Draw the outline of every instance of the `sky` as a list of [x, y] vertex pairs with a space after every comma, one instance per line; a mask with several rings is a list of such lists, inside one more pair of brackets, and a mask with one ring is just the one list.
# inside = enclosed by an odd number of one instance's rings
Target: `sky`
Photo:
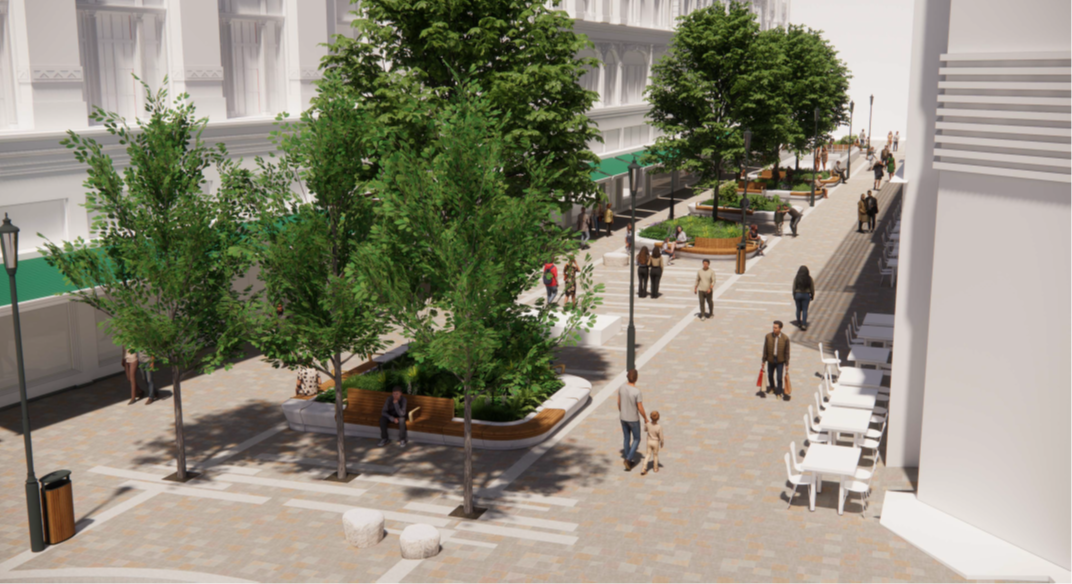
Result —
[[[849, 95], [856, 105], [853, 120], [853, 133], [867, 128], [869, 97], [874, 94], [873, 128], [874, 136], [884, 138], [889, 131], [900, 131], [902, 139], [906, 134], [906, 129], [912, 34], [913, 0], [791, 0], [790, 19], [792, 23], [823, 31], [823, 36], [836, 48], [852, 74]], [[833, 133], [836, 137], [848, 134], [849, 127], [845, 126]]]

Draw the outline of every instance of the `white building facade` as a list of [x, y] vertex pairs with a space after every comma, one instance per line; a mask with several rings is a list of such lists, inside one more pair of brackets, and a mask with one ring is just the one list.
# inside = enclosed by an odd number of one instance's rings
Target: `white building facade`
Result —
[[[20, 229], [20, 307], [29, 395], [35, 396], [89, 382], [121, 370], [119, 351], [97, 326], [106, 317], [82, 305], [53, 295], [64, 286], [36, 252], [44, 237], [55, 242], [90, 237], [91, 218], [85, 208], [84, 167], [59, 143], [68, 129], [99, 139], [119, 165], [126, 155], [89, 116], [96, 106], [132, 119], [143, 114], [144, 91], [133, 75], [154, 90], [166, 87], [171, 97], [186, 92], [209, 123], [203, 138], [209, 143], [224, 142], [232, 155], [246, 160], [271, 154], [270, 136], [277, 113], [302, 111], [315, 94], [320, 61], [333, 34], [348, 34], [353, 16], [347, 0], [0, 0], [0, 208]], [[581, 83], [601, 95], [590, 115], [598, 123], [605, 142], [589, 145], [603, 159], [642, 150], [656, 139], [644, 118], [649, 108], [642, 96], [654, 63], [666, 52], [677, 17], [710, 4], [712, 0], [565, 0], [559, 7], [576, 19], [576, 30], [589, 36], [596, 48], [582, 55], [599, 57], [603, 65], [587, 73]], [[5, 285], [0, 293], [0, 408], [18, 400], [10, 302]], [[789, 0], [755, 0], [753, 7], [764, 28], [787, 23]], [[628, 188], [620, 175], [600, 179], [615, 206], [628, 205]], [[657, 196], [650, 171], [644, 173], [638, 202]], [[208, 172], [209, 190], [219, 183], [218, 177]]]
[[[1070, 3], [1056, 0], [1022, 0], [1014, 5], [996, 0], [916, 0], [915, 6], [904, 190], [887, 452], [888, 466], [919, 467], [917, 501], [1064, 570], [1056, 577], [1041, 564], [1017, 572], [964, 575], [984, 579], [1065, 578], [1072, 567], [1070, 490], [1070, 366], [1072, 354], [1068, 324], [1072, 318], [1072, 209], [1070, 205], [1072, 114]], [[934, 523], [925, 538], [944, 546], [952, 540]], [[993, 564], [999, 553], [995, 547], [975, 558], [978, 566]], [[949, 549], [924, 549], [941, 560]]]

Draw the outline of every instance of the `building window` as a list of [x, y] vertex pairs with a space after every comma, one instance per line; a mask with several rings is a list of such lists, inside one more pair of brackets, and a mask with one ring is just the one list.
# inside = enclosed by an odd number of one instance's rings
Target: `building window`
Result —
[[639, 52], [633, 51], [628, 53], [623, 57], [622, 66], [621, 105], [637, 104], [643, 102], [643, 93], [647, 83], [647, 61], [645, 56]]
[[13, 73], [14, 69], [12, 55], [8, 6], [6, 1], [0, 3], [0, 129], [5, 129], [17, 127], [17, 120], [14, 77]]
[[[600, 72], [598, 67], [585, 67], [585, 73], [580, 77], [579, 84], [586, 90], [600, 93]], [[594, 52], [590, 51], [583, 51], [578, 54], [578, 59], [595, 58], [599, 59]], [[593, 107], [600, 107], [602, 99], [601, 94], [593, 105]]]
[[229, 117], [245, 117], [274, 115], [283, 111], [285, 102], [284, 59], [282, 40], [283, 17], [281, 0], [220, 0], [221, 20], [221, 55], [224, 67], [224, 85]]
[[359, 10], [360, 6], [359, 2], [351, 3], [351, 0], [335, 0], [335, 34], [339, 34], [347, 37], [356, 38], [356, 32], [352, 26], [353, 22], [359, 17], [354, 12]]
[[643, 125], [624, 128], [623, 133], [621, 148], [625, 149], [644, 144], [647, 140], [648, 134], [648, 126]]
[[618, 76], [618, 60], [616, 54], [612, 51], [607, 51], [603, 67], [603, 80], [602, 105], [606, 107], [618, 105], [618, 94], [617, 90]]
[[[144, 116], [145, 91], [135, 76], [145, 82], [154, 93], [162, 87], [168, 69], [165, 33], [165, 12], [161, 3], [144, 2], [134, 6], [106, 0], [98, 2], [79, 2], [79, 35], [82, 65], [85, 78], [86, 101], [91, 113], [97, 106], [108, 112], [114, 112], [126, 118]], [[141, 9], [137, 11], [124, 11], [132, 7]]]
[[604, 144], [603, 152], [613, 152], [621, 149], [620, 142], [621, 130], [616, 129], [603, 132]]

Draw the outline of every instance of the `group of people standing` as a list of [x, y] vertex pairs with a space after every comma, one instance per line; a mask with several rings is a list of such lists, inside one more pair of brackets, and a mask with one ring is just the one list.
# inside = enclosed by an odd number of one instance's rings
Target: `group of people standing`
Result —
[[[152, 370], [155, 366], [155, 360], [144, 352], [133, 352], [124, 347], [123, 352], [122, 365], [131, 390], [131, 397], [128, 405], [133, 404], [140, 399], [147, 396], [146, 406], [159, 399], [152, 375]], [[139, 387], [137, 378], [139, 367], [142, 371], [146, 392], [142, 391]]]
[[590, 212], [586, 207], [582, 207], [580, 215], [578, 216], [576, 228], [580, 232], [581, 244], [582, 248], [587, 248], [587, 242], [591, 239], [593, 233], [597, 236], [599, 235], [601, 228], [605, 228], [607, 237], [611, 235], [615, 214], [609, 203], [605, 203], [597, 206], [594, 212]]
[[[564, 288], [564, 299], [567, 304], [576, 303], [577, 277], [581, 269], [575, 257], [571, 256], [566, 259], [563, 272]], [[547, 295], [547, 306], [554, 304], [559, 290], [559, 271], [552, 260], [544, 265], [541, 280], [545, 287]]]
[[874, 232], [876, 224], [876, 218], [879, 211], [878, 200], [874, 196], [871, 190], [867, 190], [866, 194], [862, 194], [858, 203], [858, 233], [865, 233], [863, 226], [865, 222], [868, 227], [867, 232]]

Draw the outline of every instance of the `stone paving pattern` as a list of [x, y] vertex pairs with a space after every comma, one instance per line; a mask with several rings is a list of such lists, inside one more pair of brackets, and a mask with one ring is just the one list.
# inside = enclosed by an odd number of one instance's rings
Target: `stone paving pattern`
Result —
[[[521, 516], [577, 524], [573, 531], [488, 522], [530, 533], [575, 536], [574, 545], [458, 530], [456, 537], [497, 546], [493, 549], [447, 542], [440, 556], [415, 564], [405, 581], [960, 581], [958, 576], [879, 525], [884, 489], [912, 489], [914, 473], [878, 466], [867, 511], [851, 497], [843, 517], [836, 514], [836, 485], [828, 483], [811, 514], [803, 489], [788, 511], [784, 456], [792, 439], [803, 448], [802, 418], [818, 383], [820, 341], [843, 351], [848, 311], [893, 312], [894, 289], [878, 285], [879, 236], [855, 233], [855, 200], [872, 182], [862, 168], [849, 184], [838, 188], [800, 223], [800, 237], [785, 237], [716, 301], [714, 320], [690, 322], [639, 371], [647, 409], [661, 411], [667, 440], [660, 473], [624, 472], [620, 461], [621, 435], [613, 397], [581, 411], [587, 417], [508, 487], [510, 491], [576, 499], [576, 506], [497, 507]], [[28, 549], [23, 483], [25, 472], [18, 408], [0, 410], [0, 579], [41, 581], [168, 580], [138, 570], [159, 569], [259, 581], [374, 582], [399, 564], [398, 533], [407, 523], [388, 519], [390, 533], [380, 545], [362, 551], [346, 546], [339, 512], [286, 506], [289, 500], [365, 507], [450, 520], [445, 529], [457, 529], [458, 519], [404, 508], [411, 503], [455, 507], [457, 492], [367, 480], [388, 474], [369, 471], [346, 486], [367, 491], [354, 496], [236, 483], [217, 492], [269, 497], [262, 505], [162, 493], [6, 571], [3, 564]], [[32, 403], [37, 475], [63, 467], [73, 470], [76, 516], [82, 526], [146, 491], [123, 485], [128, 479], [87, 472], [96, 465], [166, 476], [173, 457], [173, 414], [170, 400], [126, 405], [126, 381], [116, 376]], [[187, 452], [191, 466], [236, 446], [282, 422], [279, 404], [292, 391], [294, 376], [250, 357], [229, 370], [184, 381]], [[795, 343], [792, 362], [793, 402], [757, 398], [755, 385], [762, 340], [773, 319], [794, 320], [790, 284], [799, 265], [809, 265], [818, 285], [807, 334], [786, 326]], [[333, 460], [335, 437], [282, 430], [224, 462], [257, 471], [256, 477], [319, 486], [330, 468], [281, 461], [280, 457]], [[394, 467], [392, 478], [455, 484], [461, 481], [461, 449], [417, 444], [379, 449], [373, 440], [347, 438], [348, 461]], [[638, 357], [697, 309], [691, 288], [698, 261], [680, 260], [666, 272], [661, 300], [637, 299]], [[593, 396], [622, 372], [626, 359], [624, 330], [602, 349], [568, 348], [560, 356], [568, 369], [593, 381]], [[598, 266], [597, 279], [608, 285], [602, 313], [627, 314], [628, 271]], [[477, 486], [485, 485], [518, 462], [523, 452], [475, 452]], [[593, 240], [592, 258], [623, 247], [621, 219], [613, 236]], [[37, 570], [119, 568], [108, 577]], [[879, 195], [884, 216], [900, 189], [889, 185]], [[666, 208], [639, 211], [644, 225], [666, 217]], [[720, 284], [728, 278], [733, 262], [715, 262]], [[188, 488], [209, 490], [214, 480], [188, 483]]]

